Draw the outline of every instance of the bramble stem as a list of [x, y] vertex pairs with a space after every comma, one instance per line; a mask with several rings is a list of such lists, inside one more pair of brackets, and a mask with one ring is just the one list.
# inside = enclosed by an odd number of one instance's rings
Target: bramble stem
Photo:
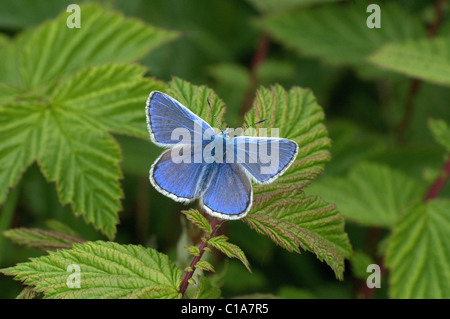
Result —
[[[402, 145], [405, 141], [405, 133], [408, 127], [410, 126], [413, 115], [414, 109], [414, 100], [420, 89], [422, 85], [421, 81], [417, 79], [412, 79], [410, 85], [404, 108], [404, 115], [400, 122], [396, 128], [397, 138], [397, 142]], [[444, 4], [446, 0], [436, 0], [435, 7], [435, 18], [433, 22], [429, 25], [428, 30], [427, 37], [431, 38], [435, 36], [442, 22], [444, 10]]]
[[449, 180], [450, 176], [450, 158], [449, 158], [442, 168], [442, 173], [438, 176], [434, 182], [429, 188], [426, 194], [423, 199], [424, 202], [436, 198], [444, 187], [447, 181]]
[[217, 231], [222, 223], [222, 221], [216, 218], [213, 218], [211, 224], [212, 231], [210, 236], [205, 235], [203, 238], [204, 238], [199, 246], [199, 255], [194, 257], [191, 262], [190, 267], [190, 269], [186, 272], [181, 284], [178, 292], [181, 293], [184, 299], [187, 288], [189, 284], [189, 279], [191, 279], [194, 273], [196, 268], [196, 264], [200, 261], [205, 251], [205, 249], [208, 245], [208, 240], [213, 237], [214, 237]]
[[252, 59], [250, 69], [250, 84], [246, 94], [241, 112], [243, 115], [249, 111], [252, 105], [253, 100], [258, 81], [257, 75], [256, 75], [258, 67], [264, 62], [268, 54], [270, 43], [270, 39], [267, 34], [263, 34], [260, 39]]

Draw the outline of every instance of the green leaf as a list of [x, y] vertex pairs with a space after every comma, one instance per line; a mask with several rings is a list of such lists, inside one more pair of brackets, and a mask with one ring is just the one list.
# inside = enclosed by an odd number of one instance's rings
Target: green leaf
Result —
[[18, 91], [15, 87], [8, 85], [4, 83], [0, 83], [0, 105], [5, 104], [13, 100], [18, 93]]
[[367, 266], [371, 264], [375, 264], [371, 257], [361, 250], [356, 250], [350, 260], [352, 271], [355, 277], [361, 279], [366, 280], [369, 274], [367, 271]]
[[393, 225], [401, 211], [411, 202], [423, 196], [424, 186], [402, 173], [384, 165], [366, 162], [358, 165], [351, 169], [346, 177], [339, 177], [323, 178], [312, 185], [308, 190], [308, 194], [316, 194], [322, 197], [327, 201], [335, 203], [342, 214], [348, 219], [365, 225], [386, 227], [390, 227]]
[[50, 181], [55, 181], [60, 200], [64, 204], [70, 204], [77, 215], [81, 214], [87, 222], [92, 223], [96, 228], [101, 230], [110, 238], [114, 237], [118, 220], [118, 212], [121, 208], [120, 199], [123, 195], [119, 181], [123, 177], [119, 165], [121, 158], [120, 150], [117, 144], [109, 134], [101, 131], [86, 130], [86, 124], [75, 117], [73, 113], [68, 112], [62, 108], [56, 108], [45, 112], [45, 120], [41, 123], [43, 134], [43, 142], [47, 150], [38, 156], [38, 162], [45, 177]]
[[80, 243], [85, 241], [81, 238], [66, 234], [51, 230], [45, 230], [34, 228], [18, 228], [14, 229], [10, 229], [3, 232], [4, 236], [10, 239], [17, 244], [24, 245], [28, 247], [35, 247], [41, 249], [45, 251], [49, 250], [64, 249], [70, 249], [74, 243]]
[[33, 30], [25, 32], [12, 41], [3, 40], [0, 52], [0, 141], [0, 203], [5, 200], [8, 189], [15, 185], [24, 171], [36, 159], [45, 177], [50, 181], [56, 182], [59, 198], [63, 204], [70, 204], [76, 214], [80, 214], [110, 238], [114, 237], [118, 220], [118, 212], [121, 208], [120, 199], [123, 195], [119, 181], [122, 176], [119, 165], [121, 154], [117, 142], [111, 137], [110, 132], [148, 138], [143, 107], [150, 91], [164, 89], [164, 85], [156, 80], [142, 78], [146, 70], [140, 66], [116, 63], [132, 61], [141, 57], [149, 51], [173, 38], [176, 34], [146, 25], [139, 21], [123, 17], [121, 14], [103, 10], [99, 5], [81, 6], [82, 18], [81, 28], [70, 29], [66, 26], [67, 12]]
[[407, 207], [394, 226], [392, 236], [389, 241], [386, 259], [386, 264], [390, 271], [389, 281], [390, 279], [389, 293], [392, 298], [408, 299], [413, 298], [439, 298], [446, 299], [450, 298], [450, 273], [447, 268], [450, 263], [450, 244], [448, 237], [450, 230], [450, 201], [437, 199], [424, 203], [416, 203]]
[[237, 88], [243, 92], [239, 92], [239, 95], [245, 95], [245, 93], [248, 89], [250, 85], [250, 74], [249, 70], [245, 67], [239, 64], [227, 63], [221, 63], [213, 66], [209, 68], [209, 72], [216, 81], [220, 83], [220, 89], [222, 86], [229, 87], [233, 87]]
[[188, 278], [188, 284], [192, 286], [197, 285], [197, 283], [195, 279], [194, 278], [190, 278], [189, 280]]
[[81, 6], [81, 27], [71, 29], [66, 26], [66, 20], [71, 13], [64, 12], [55, 19], [42, 25], [30, 34], [19, 58], [21, 62], [21, 75], [24, 86], [30, 88], [46, 83], [56, 77], [63, 79], [87, 65], [96, 65], [111, 62], [128, 62], [136, 60], [144, 56], [150, 50], [174, 38], [177, 34], [144, 24], [138, 20], [124, 18], [121, 14], [104, 10], [99, 6], [91, 4], [89, 5]]
[[351, 246], [347, 235], [344, 230], [344, 218], [337, 210], [335, 205], [330, 205], [318, 197], [313, 196], [309, 197], [297, 195], [283, 198], [270, 202], [255, 202], [252, 210], [243, 220], [259, 233], [267, 235], [273, 241], [288, 251], [300, 252], [299, 247], [315, 253], [318, 259], [327, 263], [334, 271], [338, 279], [343, 279], [344, 263], [344, 259], [350, 257], [352, 252]]
[[4, 34], [0, 33], [0, 49], [8, 44], [9, 42], [10, 41], [8, 36]]
[[198, 276], [199, 283], [198, 284], [198, 288], [195, 295], [192, 299], [219, 299], [221, 296], [221, 292], [220, 288], [211, 281], [208, 277], [204, 276]]
[[67, 80], [51, 88], [51, 95], [38, 99], [33, 96], [25, 97], [31, 101], [0, 106], [0, 139], [5, 142], [0, 145], [0, 202], [4, 200], [8, 188], [14, 186], [22, 173], [36, 158], [46, 178], [57, 183], [58, 194], [63, 204], [71, 204], [75, 213], [83, 215], [87, 221], [93, 223], [96, 228], [101, 230], [110, 238], [114, 237], [122, 193], [119, 182], [122, 175], [119, 165], [121, 155], [119, 147], [108, 131], [147, 137], [148, 133], [145, 124], [145, 115], [142, 106], [151, 90], [163, 88], [161, 83], [151, 79], [142, 78], [144, 69], [136, 65], [118, 64], [85, 68]]
[[54, 219], [50, 219], [45, 221], [46, 226], [50, 229], [57, 232], [70, 235], [74, 237], [80, 237], [80, 235], [73, 229], [69, 226], [63, 223], [58, 220]]
[[[226, 124], [221, 121], [225, 113], [225, 104], [216, 94], [213, 90], [205, 86], [199, 86], [193, 85], [188, 82], [176, 77], [174, 77], [168, 86], [167, 93], [208, 123], [215, 129], [220, 124], [224, 128]], [[213, 113], [211, 111], [208, 105], [207, 99], [209, 99]], [[220, 123], [219, 124], [218, 124], [214, 118], [214, 114]]]
[[99, 66], [86, 68], [76, 73], [65, 82], [55, 88], [52, 98], [55, 104], [64, 104], [68, 110], [78, 113], [79, 117], [96, 128], [100, 127], [111, 132], [132, 135], [144, 138], [149, 138], [145, 120], [145, 112], [142, 112], [142, 102], [151, 90], [162, 90], [166, 87], [162, 82], [149, 78], [143, 78], [146, 69], [140, 65], [124, 64], [106, 64]]
[[303, 55], [316, 57], [333, 64], [340, 65], [360, 66], [365, 64], [365, 58], [386, 43], [391, 42], [398, 42], [405, 39], [422, 37], [425, 33], [420, 20], [405, 11], [395, 3], [381, 4], [381, 28], [367, 28], [366, 20], [370, 14], [366, 12], [368, 4], [359, 2], [344, 6], [326, 5], [318, 8], [294, 9], [284, 11], [266, 16], [258, 24], [277, 40]]
[[19, 57], [21, 53], [26, 36], [22, 35], [17, 37], [12, 40], [4, 41], [0, 49], [0, 81], [1, 85], [10, 85], [14, 88], [20, 84], [20, 70]]
[[[20, 192], [18, 187], [9, 194], [7, 199], [0, 209], [0, 233], [10, 228], [12, 224], [16, 210], [18, 206], [19, 202], [19, 196]], [[0, 251], [6, 252], [7, 250], [6, 238], [0, 234]], [[0, 255], [0, 265], [5, 263], [4, 259], [8, 257], [8, 253], [4, 253]]]
[[[259, 233], [267, 235], [276, 243], [289, 251], [300, 252], [299, 247], [309, 250], [315, 253], [320, 260], [325, 260], [335, 272], [338, 278], [342, 278], [344, 266], [344, 259], [351, 255], [351, 247], [344, 229], [344, 221], [333, 205], [330, 205], [315, 197], [306, 198], [299, 191], [310, 184], [324, 169], [324, 163], [330, 159], [330, 155], [328, 151], [330, 144], [327, 131], [323, 124], [324, 118], [324, 113], [310, 90], [294, 87], [286, 92], [280, 85], [274, 85], [270, 89], [260, 88], [257, 93], [252, 109], [245, 115], [245, 125], [268, 119], [260, 125], [268, 129], [278, 128], [280, 137], [286, 138], [296, 141], [299, 147], [297, 158], [288, 170], [272, 184], [254, 185], [254, 197], [252, 209], [244, 220], [248, 224]], [[268, 130], [268, 137], [272, 133]]]
[[223, 235], [219, 235], [221, 236], [216, 236], [209, 239], [208, 240], [208, 244], [219, 250], [227, 256], [231, 258], [236, 258], [240, 260], [245, 266], [248, 270], [250, 273], [251, 271], [250, 266], [248, 261], [243, 251], [236, 245], [228, 242], [228, 238]]
[[215, 272], [215, 270], [211, 263], [210, 263], [207, 261], [199, 261], [195, 266], [195, 268], [202, 269], [200, 270], [206, 271]]
[[[96, 241], [73, 245], [73, 249], [50, 252], [47, 256], [32, 258], [30, 262], [20, 263], [15, 266], [1, 270], [4, 274], [15, 276], [15, 280], [20, 280], [32, 287], [34, 291], [43, 293], [45, 298], [79, 298], [83, 299], [94, 298], [178, 298], [182, 296], [176, 291], [181, 281], [181, 270], [171, 262], [167, 256], [153, 249], [132, 245], [120, 245], [116, 243]], [[78, 265], [80, 270], [80, 288], [69, 288], [66, 282], [71, 281], [70, 276], [75, 273], [68, 270], [68, 265]]]
[[16, 298], [17, 299], [33, 299], [39, 295], [38, 293], [34, 291], [32, 287], [28, 286], [24, 288]]
[[208, 221], [201, 213], [194, 209], [191, 209], [186, 211], [182, 211], [183, 214], [185, 214], [186, 218], [199, 228], [205, 232], [208, 236], [210, 236], [212, 232], [211, 224]]
[[447, 152], [450, 152], [450, 127], [444, 120], [436, 119], [429, 119], [428, 122], [429, 129], [430, 129], [436, 141], [440, 144], [445, 148]]
[[379, 50], [369, 57], [369, 61], [382, 68], [402, 73], [412, 77], [439, 84], [450, 86], [450, 37], [437, 37], [432, 39], [428, 39], [410, 40], [399, 43], [389, 43], [385, 45]]
[[199, 248], [196, 246], [189, 246], [185, 248], [187, 249], [189, 254], [195, 256], [199, 256], [200, 254]]
[[43, 107], [35, 104], [25, 104], [17, 105], [0, 106], [0, 145], [0, 203], [4, 201], [9, 188], [15, 186], [24, 170], [32, 163], [37, 156], [38, 152], [42, 152], [44, 148], [42, 147], [43, 135], [41, 128], [41, 124], [44, 120]]
[[250, 125], [261, 120], [268, 119], [258, 127], [269, 129], [266, 136], [271, 136], [271, 128], [278, 128], [280, 137], [294, 140], [299, 145], [298, 154], [296, 159], [288, 170], [278, 179], [274, 183], [254, 186], [254, 201], [269, 200], [276, 196], [280, 197], [282, 193], [289, 193], [293, 191], [297, 191], [306, 186], [324, 170], [324, 163], [331, 159], [328, 151], [330, 144], [327, 131], [323, 123], [325, 115], [322, 109], [317, 103], [311, 90], [295, 87], [286, 92], [280, 85], [275, 85], [269, 89], [262, 87], [258, 90], [252, 108], [245, 116], [245, 125]]

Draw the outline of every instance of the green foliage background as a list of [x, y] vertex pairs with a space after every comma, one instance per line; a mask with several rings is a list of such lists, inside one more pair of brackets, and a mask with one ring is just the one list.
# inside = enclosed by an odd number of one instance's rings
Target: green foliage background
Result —
[[[188, 265], [201, 233], [179, 212], [188, 208], [159, 194], [148, 182], [148, 169], [162, 150], [149, 141], [143, 119], [146, 95], [154, 89], [167, 91], [209, 122], [212, 118], [202, 98], [209, 95], [217, 115], [232, 128], [267, 117], [271, 126], [284, 128], [301, 145], [298, 161], [276, 184], [255, 188], [256, 205], [244, 222], [226, 222], [222, 227], [226, 234], [210, 244], [234, 259], [229, 259], [212, 251], [202, 265], [205, 274], [212, 265], [216, 271], [203, 279], [196, 297], [232, 297], [258, 293], [286, 298], [450, 298], [450, 182], [433, 199], [422, 200], [441, 174], [450, 152], [450, 4], [444, 1], [436, 34], [427, 36], [436, 19], [435, 8], [440, 1], [370, 1], [381, 6], [381, 29], [366, 28], [368, 1], [252, 0], [243, 1], [175, 0], [97, 1], [90, 17], [81, 16], [81, 37], [73, 36], [69, 29], [42, 22], [57, 18], [64, 27], [66, 16], [60, 14], [74, 1], [54, 0], [9, 0], [0, 2], [0, 156], [0, 232], [0, 268], [10, 267], [34, 257], [48, 255], [40, 250], [15, 244], [8, 238], [24, 243], [45, 239], [47, 246], [69, 247], [81, 237], [92, 242], [83, 246], [82, 239], [70, 253], [56, 253], [38, 260], [35, 265], [21, 264], [13, 273], [28, 273], [30, 282], [39, 277], [39, 267], [88, 254], [108, 256], [108, 249], [120, 249], [126, 260], [149, 260], [136, 276], [137, 292], [112, 289], [90, 297], [174, 297], [181, 274], [176, 265]], [[383, 265], [381, 289], [365, 290], [366, 268], [371, 262]], [[21, 283], [0, 274], [0, 298], [15, 298], [22, 290]], [[170, 260], [151, 249], [98, 243], [114, 238], [115, 243], [142, 245], [168, 255]], [[17, 227], [46, 229], [38, 233], [5, 231]], [[105, 266], [121, 270], [120, 260], [111, 260]], [[169, 279], [153, 278], [149, 273], [160, 270]], [[95, 286], [104, 284], [100, 274], [92, 279]], [[191, 216], [189, 220], [206, 227], [200, 217]], [[65, 292], [54, 289], [49, 295], [63, 297]], [[146, 286], [155, 282], [159, 289], [147, 291]], [[344, 220], [353, 254], [343, 231]], [[29, 126], [39, 117], [39, 129]], [[74, 161], [70, 163], [60, 159], [60, 154]], [[82, 178], [85, 169], [93, 179]], [[324, 173], [314, 180], [325, 164]], [[163, 262], [153, 266], [155, 258]], [[234, 245], [225, 243], [227, 236]]]

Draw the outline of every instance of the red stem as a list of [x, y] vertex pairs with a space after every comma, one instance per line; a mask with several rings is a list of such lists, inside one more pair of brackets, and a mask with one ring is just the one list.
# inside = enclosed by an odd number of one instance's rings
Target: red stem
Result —
[[429, 188], [426, 194], [423, 199], [424, 202], [428, 201], [437, 197], [440, 193], [444, 187], [446, 183], [450, 177], [450, 158], [449, 158], [442, 168], [442, 174], [439, 175], [434, 182]]
[[267, 34], [263, 34], [260, 39], [252, 59], [250, 71], [250, 83], [249, 88], [246, 95], [241, 113], [244, 114], [251, 108], [258, 80], [256, 73], [259, 66], [263, 63], [267, 56], [269, 48], [270, 43], [270, 39]]
[[397, 140], [399, 144], [403, 144], [405, 140], [405, 131], [410, 125], [412, 118], [414, 110], [414, 99], [420, 89], [422, 82], [417, 79], [412, 79], [410, 85], [407, 98], [406, 99], [403, 118], [397, 127]]
[[[407, 98], [406, 98], [404, 115], [402, 119], [396, 128], [397, 134], [397, 140], [399, 144], [403, 144], [405, 137], [404, 135], [406, 130], [410, 125], [412, 117], [414, 110], [414, 98], [418, 93], [420, 89], [422, 82], [417, 79], [412, 79], [411, 82]], [[444, 4], [446, 0], [436, 0], [435, 7], [435, 18], [433, 22], [428, 28], [427, 37], [431, 38], [435, 36], [441, 24], [443, 18], [444, 8]]]
[[189, 284], [189, 279], [191, 279], [194, 273], [196, 268], [196, 264], [200, 261], [205, 251], [205, 249], [208, 245], [208, 240], [213, 237], [214, 237], [222, 222], [218, 219], [217, 218], [213, 218], [211, 223], [212, 231], [211, 235], [209, 236], [206, 235], [202, 238], [206, 238], [201, 243], [199, 247], [199, 255], [194, 257], [191, 262], [190, 267], [190, 269], [186, 272], [181, 284], [178, 292], [182, 294], [182, 295], [184, 299], [185, 295], [187, 288]]
[[435, 10], [435, 21], [429, 26], [428, 31], [428, 37], [433, 37], [436, 35], [439, 28], [441, 24], [443, 18], [444, 8], [444, 4], [446, 0], [438, 0], [436, 1]]

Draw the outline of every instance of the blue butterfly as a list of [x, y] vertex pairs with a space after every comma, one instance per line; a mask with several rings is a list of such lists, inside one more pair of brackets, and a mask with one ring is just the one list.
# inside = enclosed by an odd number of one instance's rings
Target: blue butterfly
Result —
[[210, 125], [169, 95], [154, 90], [149, 96], [146, 106], [147, 123], [151, 139], [155, 144], [167, 148], [150, 168], [150, 183], [161, 193], [179, 202], [188, 203], [196, 199], [200, 199], [200, 204], [204, 210], [212, 216], [224, 219], [238, 219], [244, 217], [248, 212], [252, 205], [253, 196], [251, 179], [260, 184], [272, 182], [287, 170], [294, 161], [298, 152], [298, 144], [288, 139], [269, 137], [240, 136], [230, 137], [229, 129], [216, 133]]

